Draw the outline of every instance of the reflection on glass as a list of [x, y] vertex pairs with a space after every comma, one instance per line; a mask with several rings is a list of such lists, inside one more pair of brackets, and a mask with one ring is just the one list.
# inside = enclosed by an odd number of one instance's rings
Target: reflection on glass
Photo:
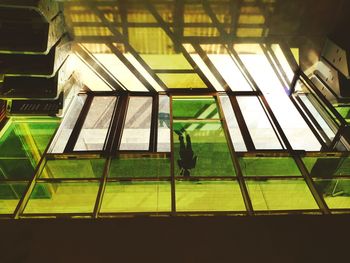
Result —
[[[184, 175], [185, 170], [190, 170], [190, 176], [234, 176], [235, 174], [229, 150], [224, 132], [220, 121], [193, 121], [186, 122], [174, 120], [173, 124], [174, 134], [173, 132], [174, 140], [175, 172], [175, 176], [180, 176]], [[188, 136], [190, 140], [189, 144]]]
[[315, 179], [315, 185], [318, 191], [322, 194], [325, 201], [330, 209], [350, 209], [350, 179], [335, 178], [337, 179]]
[[55, 137], [52, 142], [50, 147], [48, 151], [50, 153], [63, 153], [64, 150], [71, 134], [75, 125], [86, 100], [87, 96], [86, 94], [83, 94], [76, 96], [73, 101], [69, 108], [69, 109], [61, 125], [60, 126], [58, 131]]
[[215, 119], [219, 118], [218, 110], [215, 99], [212, 97], [197, 97], [172, 97], [173, 118], [181, 118], [202, 119]]
[[260, 103], [257, 97], [247, 96], [241, 96], [236, 98], [237, 99], [243, 115], [250, 134], [253, 140], [256, 149], [282, 149], [282, 147]]
[[160, 69], [160, 70], [173, 69], [193, 69], [192, 67], [187, 60], [182, 54], [144, 54], [140, 56], [144, 59], [151, 68], [155, 70]]
[[41, 119], [34, 119], [28, 118], [24, 119], [20, 118], [11, 118], [0, 132], [0, 179], [22, 179], [26, 180], [30, 179], [34, 176], [34, 172], [36, 165], [39, 161], [59, 123], [56, 119], [45, 118]]
[[127, 156], [123, 158], [121, 155], [120, 159], [113, 159], [111, 163], [110, 172], [109, 177], [129, 177], [133, 178], [146, 177], [151, 177], [155, 178], [162, 177], [170, 177], [170, 161], [168, 158], [156, 157], [139, 157], [141, 156], [129, 157]]
[[160, 152], [170, 152], [171, 148], [170, 141], [171, 132], [170, 134], [170, 99], [168, 96], [164, 95], [160, 95], [159, 98], [159, 103], [158, 124], [158, 132], [157, 151]]
[[242, 172], [244, 176], [301, 176], [301, 173], [293, 159], [289, 157], [243, 157], [239, 159]]
[[294, 75], [294, 73], [281, 48], [279, 44], [272, 44], [271, 47], [283, 70], [286, 74], [287, 78], [288, 78], [289, 82], [292, 82]]
[[40, 179], [47, 178], [97, 178], [102, 176], [104, 167], [105, 159], [74, 159], [76, 160], [70, 159], [72, 160], [48, 160], [40, 176]]
[[46, 213], [50, 214], [55, 213], [92, 213], [95, 203], [99, 186], [99, 182], [62, 182], [52, 183], [47, 182], [43, 183], [37, 183], [32, 193], [23, 214]]
[[255, 181], [247, 180], [246, 182], [249, 194], [254, 210], [296, 210], [319, 209], [309, 189], [304, 180], [298, 179], [289, 179], [287, 180], [271, 180]]
[[194, 88], [192, 89], [201, 88], [207, 88], [207, 87], [198, 74], [194, 73], [157, 73], [158, 77], [166, 84], [168, 88], [180, 88], [178, 89], [185, 88]]
[[304, 157], [302, 159], [308, 171], [312, 177], [327, 178], [331, 178], [334, 176], [350, 175], [350, 158], [348, 157], [338, 158], [340, 157]]
[[25, 192], [27, 185], [28, 184], [24, 182], [12, 183], [0, 182], [0, 214], [12, 214], [14, 211], [19, 201], [22, 197], [22, 196]]
[[127, 114], [125, 122], [120, 148], [120, 150], [149, 150], [150, 133], [152, 109], [152, 97], [130, 97]]
[[242, 135], [231, 104], [229, 97], [225, 95], [221, 95], [223, 96], [219, 96], [224, 114], [228, 128], [230, 135], [235, 151], [247, 151], [244, 140]]
[[193, 211], [245, 211], [245, 207], [239, 186], [236, 181], [176, 181], [176, 209], [178, 212]]
[[116, 97], [111, 97], [94, 96], [92, 103], [81, 130], [77, 141], [74, 148], [74, 151], [86, 151], [93, 150], [97, 151], [102, 150], [105, 142], [109, 126], [110, 126], [111, 120], [117, 99]]
[[305, 121], [297, 110], [284, 90], [288, 88], [281, 83], [261, 48], [259, 44], [237, 44], [233, 46], [238, 53], [240, 58], [245, 65], [250, 74], [255, 81], [259, 88], [263, 93], [269, 105], [293, 148], [294, 149], [312, 151], [320, 151], [321, 145]]
[[101, 213], [126, 212], [167, 212], [171, 211], [171, 188], [169, 182], [160, 182], [154, 181], [152, 182], [108, 182], [106, 186], [101, 208]]

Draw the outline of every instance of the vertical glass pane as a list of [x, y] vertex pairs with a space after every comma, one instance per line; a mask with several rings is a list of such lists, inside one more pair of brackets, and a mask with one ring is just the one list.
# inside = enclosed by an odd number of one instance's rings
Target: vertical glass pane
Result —
[[172, 104], [173, 118], [181, 118], [202, 119], [210, 119], [219, 118], [218, 110], [215, 99], [212, 97], [203, 97], [200, 96], [196, 97], [172, 97]]
[[105, 162], [105, 159], [80, 159], [82, 160], [76, 159], [72, 159], [68, 160], [48, 160], [40, 176], [40, 179], [45, 178], [97, 178], [102, 176]]
[[123, 133], [120, 148], [120, 150], [149, 150], [150, 132], [152, 113], [152, 97], [130, 97]]
[[325, 201], [330, 209], [350, 209], [350, 179], [335, 178], [337, 179], [315, 179], [315, 185], [318, 191], [322, 194]]
[[240, 97], [236, 97], [240, 107], [254, 144], [257, 149], [282, 149], [282, 147], [261, 105], [259, 101], [256, 97], [248, 96], [244, 96]]
[[117, 98], [115, 97], [103, 97], [98, 96], [94, 97], [88, 113], [85, 120], [79, 135], [78, 139], [74, 148], [74, 151], [97, 151], [102, 150], [105, 142], [109, 126], [110, 126], [112, 116]]
[[294, 179], [289, 180], [269, 180], [257, 181], [247, 180], [246, 182], [248, 190], [253, 206], [253, 210], [295, 210], [318, 209], [318, 207], [310, 191], [304, 180]]
[[82, 94], [75, 97], [64, 118], [63, 122], [62, 122], [56, 135], [52, 142], [52, 143], [48, 151], [50, 153], [63, 153], [64, 150], [71, 134], [79, 116], [82, 109], [86, 100], [87, 96], [86, 94]]
[[242, 172], [244, 176], [301, 176], [301, 173], [293, 159], [289, 157], [243, 157], [239, 159]]
[[[235, 176], [235, 171], [233, 167], [230, 153], [223, 128], [220, 121], [200, 121], [194, 122], [174, 121], [173, 124], [174, 134], [173, 132], [174, 140], [175, 176], [186, 176], [186, 169], [189, 171], [191, 176]], [[180, 135], [179, 131], [186, 131]]]
[[223, 96], [219, 96], [224, 114], [229, 131], [230, 135], [235, 151], [247, 151], [243, 137], [241, 132], [236, 118], [230, 101], [229, 97], [225, 95], [221, 95]]
[[171, 211], [171, 188], [169, 182], [159, 182], [155, 181], [153, 182], [108, 182], [104, 194], [101, 209], [101, 213], [126, 212], [167, 212]]
[[128, 156], [120, 156], [120, 159], [116, 159], [112, 160], [111, 164], [109, 177], [129, 177], [133, 178], [146, 177], [151, 177], [155, 178], [162, 177], [170, 177], [170, 161], [168, 158], [158, 157], [146, 157], [134, 156], [136, 157]]
[[158, 124], [158, 132], [157, 151], [160, 152], [170, 152], [171, 148], [170, 141], [171, 132], [170, 134], [170, 99], [168, 96], [164, 95], [160, 95], [159, 98], [159, 103]]
[[245, 211], [245, 206], [238, 183], [235, 181], [176, 181], [176, 209], [178, 212], [203, 211]]
[[24, 194], [27, 186], [27, 183], [23, 182], [13, 183], [0, 182], [0, 214], [12, 214], [14, 211], [19, 201]]
[[95, 203], [99, 186], [99, 182], [60, 182], [50, 183], [37, 183], [32, 193], [23, 214], [42, 213], [92, 213]]

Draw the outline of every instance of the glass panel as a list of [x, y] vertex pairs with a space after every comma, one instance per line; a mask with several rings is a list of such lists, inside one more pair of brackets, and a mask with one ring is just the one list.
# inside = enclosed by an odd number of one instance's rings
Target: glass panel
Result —
[[259, 101], [256, 97], [248, 96], [236, 97], [240, 107], [254, 144], [257, 149], [282, 149], [282, 147], [261, 105]]
[[308, 171], [312, 177], [328, 178], [332, 178], [334, 176], [350, 175], [350, 158], [348, 157], [343, 158], [335, 157], [304, 157], [302, 159]]
[[230, 135], [235, 151], [247, 151], [244, 140], [237, 122], [229, 97], [225, 95], [221, 96], [219, 96], [224, 114], [229, 131]]
[[21, 179], [26, 180], [30, 179], [34, 176], [34, 172], [36, 165], [39, 161], [59, 123], [54, 119], [46, 119], [37, 120], [33, 119], [11, 118], [0, 132], [0, 179]]
[[130, 156], [123, 157], [121, 156], [122, 159], [116, 159], [112, 160], [110, 170], [109, 177], [130, 177], [134, 178], [143, 177], [152, 177], [156, 178], [161, 177], [170, 177], [170, 161], [168, 158], [156, 157], [128, 157]]
[[41, 213], [92, 213], [94, 207], [99, 187], [99, 183], [95, 182], [62, 182], [48, 183], [37, 183], [31, 195], [27, 205], [24, 211], [24, 214]]
[[106, 186], [101, 208], [101, 213], [116, 212], [166, 212], [171, 211], [171, 188], [169, 182], [158, 182], [108, 182]]
[[159, 103], [158, 124], [158, 132], [157, 151], [160, 152], [169, 152], [171, 151], [170, 138], [171, 134], [170, 131], [170, 99], [168, 96], [164, 95], [160, 95], [159, 98]]
[[68, 112], [67, 112], [63, 121], [59, 128], [58, 132], [53, 140], [51, 145], [48, 151], [50, 153], [63, 153], [70, 136], [76, 123], [82, 109], [86, 100], [87, 96], [86, 94], [81, 94], [83, 95], [76, 96], [73, 101], [69, 108]]
[[195, 73], [160, 73], [156, 75], [166, 84], [168, 88], [195, 88], [193, 89], [200, 88], [207, 88], [207, 87], [200, 77]]
[[152, 112], [152, 97], [130, 97], [128, 107], [127, 114], [122, 137], [120, 148], [120, 150], [149, 150], [150, 133]]
[[117, 99], [116, 97], [103, 97], [98, 96], [94, 97], [88, 113], [85, 120], [79, 135], [78, 139], [74, 148], [74, 151], [97, 151], [102, 150], [105, 142], [109, 126], [110, 126], [112, 116]]
[[350, 123], [350, 106], [346, 105], [338, 105], [340, 106], [335, 106], [335, 108], [344, 119], [347, 123]]
[[202, 119], [206, 119], [219, 118], [218, 110], [215, 99], [212, 97], [172, 97], [172, 104], [173, 118], [183, 118]]
[[315, 185], [318, 191], [322, 194], [325, 201], [330, 209], [350, 209], [350, 179], [344, 179], [338, 178], [336, 179], [319, 179], [315, 180]]
[[320, 151], [321, 145], [303, 118], [297, 110], [285, 91], [288, 87], [280, 82], [271, 65], [267, 59], [261, 48], [258, 44], [237, 44], [233, 46], [239, 54], [240, 58], [264, 95], [269, 105], [293, 148], [294, 149], [312, 151]]
[[84, 159], [70, 159], [66, 160], [48, 160], [40, 176], [41, 180], [43, 178], [96, 178], [102, 176], [105, 162], [105, 159], [90, 159], [92, 160]]
[[187, 60], [182, 54], [144, 54], [146, 55], [141, 55], [142, 59], [144, 59], [148, 64], [151, 68], [156, 70], [159, 69], [193, 69], [192, 67]]
[[301, 173], [293, 159], [288, 157], [244, 157], [239, 159], [242, 172], [244, 176], [301, 176]]
[[14, 211], [18, 203], [22, 196], [25, 192], [27, 185], [28, 184], [23, 182], [15, 183], [8, 183], [0, 182], [0, 214], [12, 214]]
[[176, 181], [176, 210], [180, 212], [185, 211], [245, 211], [245, 206], [238, 183], [235, 181]]
[[250, 180], [246, 181], [247, 186], [248, 190], [253, 206], [253, 210], [295, 210], [318, 209], [318, 207], [308, 187], [304, 181], [300, 179], [291, 179], [289, 180], [272, 180], [254, 181]]
[[[207, 121], [192, 122], [174, 121], [173, 125], [175, 169], [175, 176], [188, 176], [187, 174], [188, 170], [192, 176], [234, 176], [235, 172], [232, 163], [231, 157], [223, 128], [220, 121], [215, 121], [205, 122]], [[187, 131], [180, 136], [181, 131]]]
[[289, 81], [292, 82], [294, 75], [294, 73], [279, 44], [272, 44], [271, 47], [275, 55], [284, 71]]

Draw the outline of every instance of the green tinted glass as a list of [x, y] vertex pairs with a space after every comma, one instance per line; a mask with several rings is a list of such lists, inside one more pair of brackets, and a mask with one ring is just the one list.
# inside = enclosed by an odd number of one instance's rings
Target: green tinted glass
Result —
[[[204, 121], [196, 122], [184, 122], [174, 121], [173, 125], [174, 133], [174, 152], [175, 172], [175, 176], [179, 176], [182, 175], [182, 169], [179, 167], [188, 167], [192, 176], [234, 176], [235, 173], [225, 135], [220, 121], [212, 121], [208, 122]], [[187, 131], [180, 136], [180, 131]]]
[[165, 83], [168, 88], [180, 88], [178, 89], [185, 88], [194, 88], [192, 89], [201, 88], [207, 88], [207, 87], [198, 74], [194, 73], [160, 73], [156, 75]]
[[105, 159], [78, 160], [74, 160], [48, 160], [44, 169], [40, 176], [41, 180], [43, 178], [93, 178], [102, 176], [105, 162]]
[[39, 213], [89, 213], [93, 212], [99, 186], [99, 182], [74, 182], [50, 183], [37, 183], [31, 195], [27, 205], [24, 211], [24, 214]]
[[176, 181], [176, 210], [180, 212], [183, 211], [245, 211], [245, 207], [239, 186], [236, 181]]
[[335, 157], [305, 157], [302, 159], [308, 171], [312, 177], [330, 178], [334, 176], [345, 175], [350, 175], [350, 158], [348, 157], [341, 157], [343, 158]]
[[338, 178], [336, 179], [319, 179], [315, 180], [315, 185], [317, 189], [323, 197], [329, 208], [334, 209], [350, 209], [350, 179], [344, 179]]
[[318, 207], [308, 187], [304, 181], [299, 179], [292, 179], [288, 180], [262, 180], [256, 181], [248, 180], [246, 181], [248, 190], [253, 206], [254, 210], [295, 210], [318, 209]]
[[0, 214], [12, 214], [14, 211], [18, 203], [22, 196], [25, 192], [27, 185], [28, 184], [24, 182], [12, 183], [1, 182], [3, 183], [0, 183]]
[[219, 118], [218, 110], [216, 102], [214, 98], [212, 97], [184, 98], [186, 97], [173, 97], [172, 102], [173, 114], [173, 118], [181, 118], [202, 119], [206, 119]]
[[242, 172], [244, 176], [302, 176], [296, 164], [292, 158], [284, 157], [266, 157], [268, 158], [262, 157], [243, 157], [239, 159]]
[[131, 177], [135, 178], [140, 177], [170, 177], [170, 160], [167, 158], [152, 158], [133, 157], [129, 158], [117, 159], [112, 160], [111, 165], [109, 177]]
[[170, 182], [155, 182], [108, 182], [106, 186], [101, 209], [101, 213], [116, 212], [167, 212], [171, 210], [171, 191]]

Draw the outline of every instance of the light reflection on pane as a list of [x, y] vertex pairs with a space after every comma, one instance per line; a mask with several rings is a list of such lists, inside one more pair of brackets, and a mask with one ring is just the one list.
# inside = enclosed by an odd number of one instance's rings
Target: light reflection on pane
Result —
[[99, 186], [99, 182], [72, 182], [50, 183], [47, 182], [43, 183], [37, 183], [32, 193], [23, 214], [40, 213], [89, 213], [93, 212]]
[[168, 88], [194, 88], [192, 89], [201, 88], [207, 88], [206, 86], [200, 77], [195, 73], [158, 73], [157, 76], [166, 84]]
[[263, 93], [267, 101], [293, 148], [294, 149], [299, 149], [311, 151], [318, 151], [321, 147], [319, 142], [293, 104], [284, 90], [285, 88], [276, 75], [271, 65], [268, 61], [259, 45], [255, 44], [236, 44], [234, 47], [238, 53], [240, 58], [243, 62], [260, 89]]
[[73, 101], [69, 108], [69, 109], [56, 135], [48, 151], [50, 153], [63, 153], [64, 150], [71, 134], [78, 118], [81, 111], [86, 100], [87, 96], [86, 94], [81, 94], [83, 95], [76, 96]]
[[221, 101], [222, 107], [226, 121], [230, 135], [235, 151], [247, 151], [244, 140], [242, 135], [236, 118], [230, 101], [229, 97], [225, 95], [221, 95], [223, 96], [219, 96], [219, 97]]
[[12, 214], [14, 211], [19, 201], [22, 197], [22, 196], [25, 192], [28, 183], [24, 182], [12, 183], [0, 182], [0, 214]]
[[279, 62], [281, 66], [286, 74], [289, 81], [292, 82], [294, 75], [294, 73], [282, 50], [279, 44], [272, 44], [271, 47]]
[[158, 124], [158, 132], [157, 151], [160, 152], [170, 152], [171, 148], [170, 141], [171, 132], [170, 134], [170, 99], [168, 96], [164, 95], [160, 95], [159, 98], [159, 103]]
[[111, 120], [117, 98], [109, 96], [110, 97], [94, 96], [93, 100], [88, 113], [81, 130], [78, 139], [74, 148], [74, 151], [86, 151], [93, 150], [97, 151], [102, 150], [104, 145], [108, 130]]
[[237, 99], [243, 115], [250, 134], [253, 140], [256, 149], [283, 149], [268, 119], [257, 97], [247, 96], [238, 96]]
[[152, 182], [108, 182], [106, 186], [101, 208], [101, 213], [124, 212], [167, 212], [171, 211], [171, 191], [170, 182], [160, 182], [154, 181]]
[[130, 97], [127, 114], [125, 122], [120, 148], [120, 150], [148, 150], [149, 148], [150, 135], [152, 108], [152, 97]]
[[239, 186], [236, 181], [229, 181], [177, 181], [175, 186], [176, 192], [176, 210], [180, 212], [187, 211], [245, 211], [245, 207]]
[[247, 180], [246, 182], [248, 190], [252, 203], [254, 210], [296, 210], [319, 209], [309, 189], [304, 180], [298, 179], [290, 179], [288, 180], [269, 180], [257, 181]]
[[141, 56], [147, 63], [152, 69], [193, 69], [192, 67], [187, 60], [182, 54], [142, 54]]

